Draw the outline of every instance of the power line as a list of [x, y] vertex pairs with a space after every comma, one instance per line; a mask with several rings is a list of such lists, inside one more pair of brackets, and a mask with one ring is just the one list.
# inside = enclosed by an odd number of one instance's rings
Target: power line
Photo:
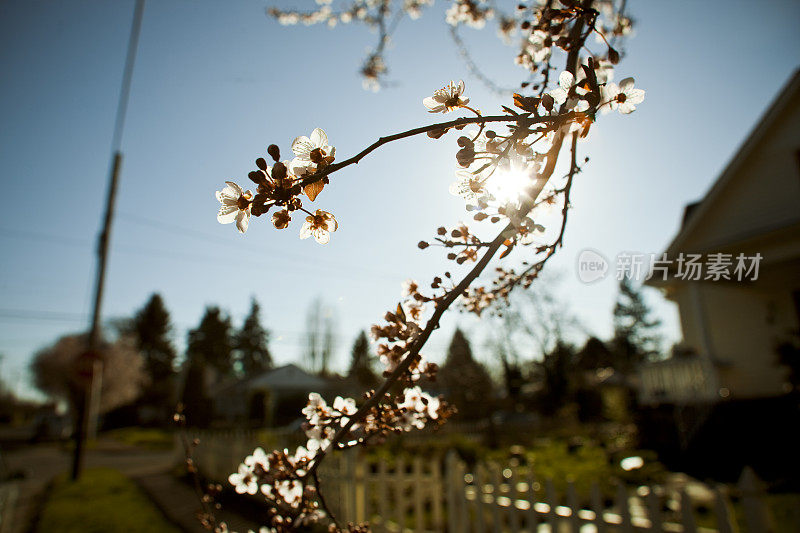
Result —
[[[187, 228], [153, 219], [136, 214], [124, 212], [119, 212], [118, 217], [134, 223], [173, 233], [192, 237], [207, 241], [212, 241], [227, 246], [236, 248], [239, 252], [243, 250], [242, 246], [219, 236], [209, 233]], [[320, 265], [352, 271], [361, 271], [374, 276], [392, 280], [401, 279], [399, 274], [395, 276], [382, 270], [371, 269], [355, 263], [342, 263], [289, 252], [281, 251], [280, 255], [281, 259], [291, 259], [306, 263], [313, 261], [315, 265]]]
[[[280, 258], [292, 261], [291, 268], [287, 269], [284, 265], [279, 265], [251, 259], [244, 259], [237, 253], [236, 263], [251, 265], [260, 269], [280, 272], [284, 275], [305, 275], [297, 270], [304, 270], [309, 273], [319, 272], [319, 266], [324, 265], [335, 268], [325, 270], [331, 278], [348, 279], [358, 281], [363, 281], [366, 275], [374, 280], [383, 279], [401, 279], [390, 274], [381, 273], [356, 265], [337, 265], [333, 263], [313, 259], [314, 265], [310, 264], [312, 260], [297, 254], [287, 254], [282, 252]], [[170, 250], [164, 250], [145, 247], [122, 245], [116, 245], [113, 251], [117, 253], [124, 253], [135, 254], [139, 256], [159, 257], [188, 262], [196, 265], [198, 261], [210, 264], [219, 264], [230, 265], [231, 261], [222, 257]], [[83, 248], [90, 246], [90, 241], [72, 237], [0, 227], [0, 237], [11, 238], [21, 238]], [[234, 246], [241, 251], [241, 248], [216, 236], [210, 236], [229, 246]], [[186, 229], [185, 231], [201, 235], [209, 235]], [[365, 274], [357, 274], [356, 270], [361, 270]], [[161, 223], [153, 222], [155, 226]]]

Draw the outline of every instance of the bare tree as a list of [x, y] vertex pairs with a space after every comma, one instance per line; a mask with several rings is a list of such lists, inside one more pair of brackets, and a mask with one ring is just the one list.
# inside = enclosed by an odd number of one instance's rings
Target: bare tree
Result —
[[335, 316], [332, 308], [324, 304], [321, 298], [317, 297], [312, 301], [307, 313], [306, 328], [306, 346], [304, 358], [310, 370], [323, 375], [327, 374], [336, 344], [335, 325]]

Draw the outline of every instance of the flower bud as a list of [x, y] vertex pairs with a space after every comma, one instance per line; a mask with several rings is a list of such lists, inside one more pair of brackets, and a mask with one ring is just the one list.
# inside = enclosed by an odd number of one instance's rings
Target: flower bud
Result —
[[456, 153], [456, 158], [459, 165], [463, 167], [467, 167], [473, 163], [475, 158], [475, 154], [473, 150], [468, 148], [463, 148]]
[[457, 143], [460, 147], [469, 149], [474, 150], [474, 144], [472, 140], [468, 137], [464, 136], [462, 136], [457, 139]]
[[264, 158], [257, 158], [255, 162], [257, 167], [262, 171], [266, 171], [267, 167], [267, 164]]
[[280, 160], [280, 150], [278, 146], [274, 144], [271, 144], [267, 149], [268, 154], [272, 157], [275, 162], [281, 161]]
[[287, 170], [285, 165], [281, 162], [277, 162], [274, 166], [272, 170], [272, 175], [273, 179], [278, 180], [284, 180], [287, 176]]

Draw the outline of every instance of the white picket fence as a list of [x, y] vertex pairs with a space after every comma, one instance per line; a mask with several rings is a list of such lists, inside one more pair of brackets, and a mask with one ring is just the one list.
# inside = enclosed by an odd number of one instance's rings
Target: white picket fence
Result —
[[[370, 522], [373, 530], [381, 532], [446, 532], [450, 533], [557, 532], [709, 532], [731, 533], [739, 531], [758, 533], [771, 531], [759, 483], [751, 469], [745, 469], [738, 487], [732, 490], [722, 486], [705, 488], [711, 500], [700, 501], [683, 487], [673, 490], [657, 487], [638, 487], [635, 491], [619, 484], [612, 502], [602, 495], [599, 484], [594, 482], [588, 494], [580, 494], [572, 481], [562, 484], [559, 491], [553, 479], [539, 479], [526, 467], [480, 463], [469, 469], [452, 451], [447, 457], [416, 457], [412, 460], [367, 459], [352, 450], [327, 457], [320, 470], [321, 482], [328, 504], [341, 522]], [[253, 433], [214, 433], [203, 434], [194, 459], [202, 472], [213, 479], [224, 480], [255, 446]], [[733, 517], [731, 501], [733, 495], [738, 496], [744, 520], [745, 529], [740, 529]], [[712, 526], [698, 527], [697, 504], [707, 509], [703, 521]]]

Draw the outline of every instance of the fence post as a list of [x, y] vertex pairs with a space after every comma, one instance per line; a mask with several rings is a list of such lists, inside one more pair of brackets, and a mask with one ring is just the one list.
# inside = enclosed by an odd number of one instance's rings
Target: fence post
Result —
[[744, 468], [739, 481], [739, 488], [742, 498], [742, 504], [744, 511], [748, 532], [767, 533], [774, 530], [771, 526], [765, 505], [762, 499], [764, 492], [763, 485], [751, 467], [748, 466]]

